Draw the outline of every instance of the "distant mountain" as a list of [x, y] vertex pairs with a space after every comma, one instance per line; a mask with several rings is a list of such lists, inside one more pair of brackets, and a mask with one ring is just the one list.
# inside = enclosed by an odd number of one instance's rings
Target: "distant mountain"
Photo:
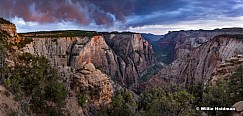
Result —
[[156, 55], [158, 60], [164, 63], [169, 64], [171, 63], [178, 58], [183, 56], [187, 53], [200, 46], [207, 42], [213, 38], [218, 35], [227, 34], [242, 34], [243, 32], [243, 28], [222, 28], [224, 29], [205, 30], [199, 29], [201, 30], [191, 30], [171, 31], [167, 34], [165, 34], [164, 38], [160, 39], [156, 44], [152, 44], [154, 49], [154, 50], [158, 55]]
[[159, 40], [165, 36], [163, 35], [156, 35], [149, 33], [141, 33], [145, 40], [146, 40], [151, 43]]
[[[182, 86], [187, 87], [191, 86], [198, 83], [198, 82], [202, 82], [207, 85], [215, 82], [221, 78], [224, 78], [232, 74], [233, 70], [243, 64], [243, 56], [242, 58], [243, 50], [243, 35], [218, 35], [209, 40], [203, 44], [193, 49], [189, 50], [185, 48], [179, 50], [180, 54], [177, 54], [177, 59], [172, 63], [165, 67], [157, 74], [148, 81], [149, 85], [157, 86], [156, 82], [157, 83], [167, 82], [168, 83], [175, 83]], [[159, 83], [158, 87], [159, 86], [165, 86], [166, 84], [160, 85]]]

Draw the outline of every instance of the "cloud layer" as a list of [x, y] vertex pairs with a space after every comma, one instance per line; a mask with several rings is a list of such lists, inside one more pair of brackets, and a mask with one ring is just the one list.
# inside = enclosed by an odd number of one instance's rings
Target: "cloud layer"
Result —
[[52, 22], [67, 21], [71, 21], [79, 23], [83, 25], [87, 25], [91, 23], [95, 23], [98, 25], [104, 25], [104, 24], [113, 26], [111, 25], [117, 20], [122, 20], [116, 17], [114, 13], [108, 11], [104, 11], [104, 9], [99, 7], [94, 3], [90, 2], [86, 0], [33, 0], [0, 0], [1, 4], [0, 5], [0, 11], [1, 9], [0, 15], [6, 17], [18, 17], [22, 18], [26, 21], [34, 21], [48, 23]]
[[[174, 27], [166, 27], [161, 29], [177, 28], [178, 24], [183, 25], [188, 25], [184, 22], [193, 22], [204, 21], [203, 23], [217, 21], [224, 23], [228, 21], [229, 23], [233, 18], [238, 19], [242, 16], [243, 4], [242, 0], [172, 0], [101, 0], [0, 0], [0, 16], [9, 19], [15, 23], [17, 21], [17, 26], [21, 30], [27, 31], [28, 29], [23, 29], [25, 24], [29, 28], [40, 25], [39, 30], [46, 29], [53, 29], [53, 27], [48, 27], [48, 25], [54, 26], [58, 29], [67, 28], [81, 29], [100, 30], [130, 30], [138, 29], [142, 27], [156, 27], [156, 25], [160, 25], [160, 27], [167, 26], [176, 26]], [[221, 27], [223, 24], [218, 26]]]

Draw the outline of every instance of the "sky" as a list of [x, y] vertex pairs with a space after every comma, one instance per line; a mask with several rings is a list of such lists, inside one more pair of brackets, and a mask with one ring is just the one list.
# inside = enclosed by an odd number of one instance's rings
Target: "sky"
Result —
[[9, 20], [17, 26], [17, 31], [20, 32], [46, 31], [55, 30], [81, 30], [104, 31], [130, 31], [142, 33], [165, 34], [169, 31], [183, 30], [210, 29], [232, 27], [243, 27], [243, 0], [0, 0], [0, 16], [8, 20]]

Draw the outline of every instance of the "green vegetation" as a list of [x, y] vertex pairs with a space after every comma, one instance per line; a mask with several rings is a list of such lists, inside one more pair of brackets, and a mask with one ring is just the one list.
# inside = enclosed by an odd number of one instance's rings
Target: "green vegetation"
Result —
[[[198, 84], [189, 88], [190, 93], [195, 96], [195, 100], [196, 102], [194, 104], [195, 107], [199, 106], [222, 107], [230, 107], [234, 105], [234, 103], [238, 102], [243, 100], [243, 66], [240, 66], [229, 78], [228, 80], [221, 80], [217, 81], [216, 85], [207, 87], [208, 88], [203, 89], [203, 84], [201, 83]], [[231, 115], [232, 112], [228, 111], [207, 111], [206, 113], [210, 115]]]
[[18, 59], [19, 63], [14, 67], [13, 68], [9, 68], [5, 67], [6, 69], [4, 75], [5, 73], [5, 84], [6, 88], [9, 88], [10, 92], [14, 94], [15, 98], [15, 100], [25, 102], [23, 103], [28, 104], [25, 109], [29, 109], [33, 112], [38, 114], [53, 115], [62, 115], [62, 111], [63, 112], [61, 108], [63, 108], [65, 104], [65, 100], [67, 96], [67, 90], [66, 85], [62, 82], [61, 78], [57, 76], [57, 71], [50, 66], [48, 60], [44, 57], [42, 57], [34, 56], [28, 53], [24, 53], [18, 57]]
[[[44, 31], [34, 32], [24, 33], [20, 33], [18, 34], [22, 37], [34, 37], [43, 38], [48, 37], [52, 38], [63, 37], [87, 37], [91, 38], [91, 37], [99, 35], [112, 34], [137, 34], [133, 32], [100, 32], [92, 31], [76, 30], [67, 30], [61, 31], [61, 30], [59, 31]], [[55, 41], [54, 39], [53, 41]]]
[[230, 80], [228, 80], [227, 85], [228, 85], [228, 89], [231, 95], [233, 101], [230, 102], [233, 102], [243, 100], [243, 65], [241, 65], [230, 78]]
[[173, 62], [174, 60], [174, 48], [175, 46], [171, 43], [167, 44], [169, 45], [163, 46], [159, 45], [160, 40], [158, 41], [156, 41], [151, 43], [153, 47], [154, 52], [153, 56], [154, 55], [157, 61], [157, 62], [161, 62], [167, 64], [169, 64]]
[[23, 37], [33, 37], [44, 38], [48, 37], [52, 38], [63, 37], [85, 37], [85, 36], [90, 38], [97, 35], [101, 35], [98, 32], [94, 31], [90, 31], [74, 30], [67, 30], [63, 31], [42, 31], [38, 32], [22, 33], [18, 34]]
[[[229, 107], [233, 106], [233, 104], [239, 101], [242, 101], [243, 99], [243, 66], [240, 66], [231, 76], [229, 79], [230, 80], [218, 81], [216, 86], [210, 87], [208, 89], [204, 95], [204, 104], [202, 105], [217, 106], [225, 106]], [[213, 112], [207, 112], [210, 114], [215, 115], [213, 114], [222, 115], [230, 115], [231, 112], [215, 111]]]
[[[219, 107], [225, 106], [226, 107], [230, 107], [235, 103], [231, 103], [231, 99], [232, 100], [230, 96], [228, 88], [225, 86], [228, 84], [219, 81], [216, 86], [209, 87], [203, 94], [203, 97], [201, 106]], [[210, 111], [206, 113], [209, 113], [207, 114], [214, 115], [230, 115], [231, 112], [227, 111]]]
[[162, 89], [157, 88], [153, 88], [142, 93], [136, 98], [131, 92], [124, 90], [126, 91], [117, 91], [114, 96], [112, 100], [111, 106], [106, 110], [108, 111], [102, 111], [103, 115], [114, 116], [131, 116], [138, 115], [147, 116], [152, 115], [150, 116], [173, 115], [171, 116], [195, 114], [195, 111], [192, 104], [193, 104], [194, 98], [193, 96], [184, 90], [177, 91], [171, 92], [166, 92]]
[[199, 84], [193, 85], [187, 89], [189, 93], [191, 93], [195, 98], [194, 106], [200, 106], [202, 103], [204, 90], [204, 86], [202, 82], [197, 83]]
[[[14, 58], [15, 66], [8, 67], [4, 61], [4, 66], [0, 68], [2, 78], [0, 80], [8, 90], [5, 94], [9, 96], [11, 92], [14, 96], [14, 99], [18, 102], [22, 104], [20, 107], [25, 110], [26, 113], [30, 114], [35, 113], [41, 115], [56, 115], [60, 116], [63, 112], [62, 108], [64, 107], [67, 94], [67, 90], [66, 85], [62, 82], [61, 78], [57, 76], [57, 70], [56, 70], [50, 66], [48, 61], [45, 57], [41, 56], [34, 56], [28, 53], [24, 53], [20, 55], [15, 54], [12, 48], [13, 44], [9, 43], [7, 40], [10, 36], [5, 32], [0, 30], [0, 49], [4, 57], [9, 57], [7, 53], [15, 55], [16, 60]], [[17, 45], [19, 48], [24, 46], [33, 40], [27, 38], [23, 40]]]
[[31, 38], [25, 38], [21, 39], [22, 40], [18, 43], [16, 43], [18, 48], [20, 49], [21, 48], [25, 47], [27, 43], [28, 45], [30, 43], [34, 40]]
[[148, 80], [153, 76], [157, 74], [160, 70], [160, 68], [161, 70], [163, 66], [159, 64], [157, 64], [147, 70], [147, 73], [142, 76], [139, 80], [139, 82], [144, 82]]
[[111, 106], [108, 110], [107, 114], [105, 115], [118, 116], [134, 116], [137, 112], [137, 104], [132, 93], [127, 90], [123, 91], [116, 91], [116, 92], [112, 100]]
[[4, 86], [8, 89], [9, 89], [11, 85], [9, 84], [11, 83], [9, 78], [5, 78], [7, 79], [4, 79]]
[[[168, 116], [166, 115], [175, 116], [189, 116], [193, 115], [197, 116], [202, 115], [202, 111], [196, 111], [196, 107], [206, 106], [207, 107], [231, 107], [235, 103], [243, 100], [243, 66], [241, 66], [232, 74], [228, 80], [218, 81], [216, 85], [207, 87], [204, 86], [202, 82], [201, 82], [186, 89], [179, 86], [174, 85], [163, 88], [165, 89], [157, 88], [153, 88], [142, 92], [139, 96], [135, 97], [131, 92], [127, 91], [117, 91], [114, 96], [112, 100], [111, 106], [104, 111], [102, 110], [103, 115], [110, 116], [125, 116], [123, 115], [130, 116], [136, 115], [149, 116]], [[221, 116], [226, 116], [231, 115], [232, 112], [228, 111], [219, 111], [213, 110], [215, 111], [205, 111], [208, 115], [212, 116], [216, 115]]]
[[4, 31], [0, 30], [0, 49], [2, 49], [4, 51], [10, 50], [11, 48], [11, 44], [7, 42], [7, 41], [10, 36]]
[[87, 93], [83, 92], [85, 93], [81, 93], [81, 91], [77, 96], [77, 101], [79, 105], [79, 106], [84, 107], [86, 105], [87, 97]]
[[[116, 91], [109, 107], [101, 109], [103, 115], [118, 116], [132, 116], [136, 115], [149, 116], [147, 115], [156, 116], [167, 115], [172, 116], [183, 115], [200, 115], [201, 112], [195, 111], [195, 107], [202, 106], [208, 106], [212, 107], [219, 106], [231, 107], [236, 102], [243, 100], [243, 66], [241, 66], [232, 74], [228, 80], [217, 81], [217, 85], [206, 87], [201, 82], [186, 89], [175, 86], [168, 88], [161, 89], [159, 88], [153, 88], [145, 91], [137, 96], [128, 90], [120, 91]], [[0, 69], [2, 76], [1, 83], [10, 91], [5, 94], [9, 96], [11, 92], [14, 96], [16, 101], [23, 103], [20, 107], [26, 111], [35, 113], [39, 115], [63, 115], [64, 111], [61, 109], [65, 106], [65, 102], [68, 92], [66, 86], [60, 77], [58, 77], [57, 70], [51, 67], [47, 59], [42, 56], [34, 56], [28, 53], [24, 53], [21, 55], [16, 57], [16, 65], [13, 67], [4, 67]], [[53, 32], [39, 32], [23, 34], [26, 38], [17, 45], [20, 49], [33, 40], [27, 36], [34, 37], [56, 37], [79, 36], [87, 36], [89, 37], [101, 34], [96, 32], [80, 31], [57, 31]], [[0, 49], [2, 52], [11, 51], [11, 44], [7, 42], [8, 35], [4, 32], [0, 30]], [[162, 57], [160, 52], [157, 54], [159, 59], [163, 57], [161, 61], [169, 63], [169, 58], [173, 54], [172, 47], [170, 47], [161, 53], [167, 55]], [[77, 96], [77, 102], [82, 107], [86, 107], [87, 93], [80, 92]], [[142, 77], [140, 81], [146, 81], [150, 76], [156, 74], [160, 66], [156, 66], [149, 69], [147, 74]], [[231, 115], [231, 112], [227, 111], [204, 111], [209, 115]], [[243, 35], [222, 35], [220, 36], [241, 39], [242, 41]], [[17, 114], [14, 110], [10, 115], [15, 115]], [[117, 71], [115, 77], [119, 76]], [[56, 38], [51, 41], [55, 42]], [[127, 58], [126, 62], [130, 63]], [[119, 32], [111, 32], [115, 34]], [[98, 94], [95, 92], [91, 94]], [[139, 51], [136, 51], [139, 55]]]
[[195, 113], [195, 111], [193, 105], [194, 97], [190, 94], [184, 90], [177, 91], [173, 92], [165, 92], [164, 90], [156, 88], [154, 88], [152, 89], [144, 92], [139, 96], [141, 96], [140, 109], [141, 114], [146, 116], [150, 115], [153, 116], [170, 115], [174, 116], [183, 115], [191, 115]]

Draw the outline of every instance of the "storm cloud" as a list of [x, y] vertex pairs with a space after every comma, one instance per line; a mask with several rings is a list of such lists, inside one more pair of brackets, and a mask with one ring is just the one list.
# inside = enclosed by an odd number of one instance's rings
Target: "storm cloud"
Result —
[[238, 17], [242, 16], [243, 5], [242, 0], [0, 0], [0, 16], [8, 19], [12, 19], [17, 18], [22, 20], [26, 22], [32, 22], [42, 24], [58, 23], [59, 24], [62, 22], [70, 22], [73, 24], [77, 24], [82, 27], [90, 27], [91, 29], [98, 26], [98, 27], [115, 29], [122, 30], [150, 25], [167, 25], [185, 21], [204, 20], [218, 20], [227, 18]]
[[47, 22], [47, 23], [51, 22], [66, 21], [72, 21], [77, 22], [83, 25], [87, 25], [91, 23], [94, 23], [98, 25], [107, 25], [111, 26], [116, 22], [114, 21], [119, 21], [124, 22], [125, 18], [123, 17], [130, 15], [130, 13], [132, 13], [133, 6], [134, 6], [132, 1], [124, 1], [120, 0], [116, 1], [112, 0], [107, 0], [106, 2], [98, 0], [0, 0], [0, 16], [8, 18], [14, 17], [18, 17], [22, 18], [26, 21]]

